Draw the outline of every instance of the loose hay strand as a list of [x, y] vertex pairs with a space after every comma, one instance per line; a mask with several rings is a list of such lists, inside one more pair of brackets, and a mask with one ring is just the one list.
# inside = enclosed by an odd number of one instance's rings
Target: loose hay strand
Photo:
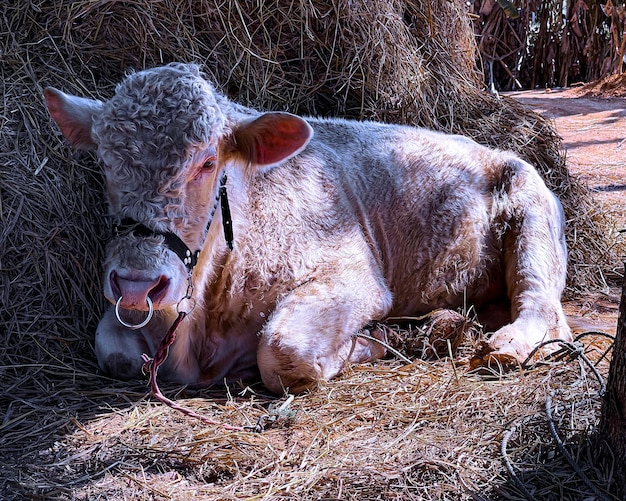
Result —
[[354, 335], [357, 337], [363, 338], [380, 345], [384, 347], [388, 351], [401, 360], [408, 364], [412, 364], [412, 361], [400, 352], [387, 343], [371, 336], [367, 335], [362, 332], [359, 332]]

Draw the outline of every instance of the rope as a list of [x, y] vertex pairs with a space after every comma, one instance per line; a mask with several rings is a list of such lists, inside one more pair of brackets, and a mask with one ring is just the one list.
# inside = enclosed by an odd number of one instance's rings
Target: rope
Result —
[[[584, 346], [580, 340], [584, 337], [591, 334], [599, 334], [611, 339], [615, 339], [611, 335], [600, 332], [585, 332], [576, 337], [573, 342], [568, 342], [558, 339], [548, 340], [535, 347], [523, 363], [522, 367], [530, 367], [534, 364], [528, 365], [538, 350], [547, 345], [557, 343], [561, 344], [561, 349], [549, 355], [559, 361], [564, 355], [569, 355], [573, 358], [580, 358], [592, 371], [598, 380], [600, 387], [598, 391], [598, 396], [604, 396], [606, 389], [606, 384], [596, 367], [587, 357], [584, 353]], [[600, 501], [608, 501], [609, 497], [596, 486], [579, 466], [566, 448], [557, 431], [552, 413], [552, 397], [548, 395], [545, 405], [546, 416], [549, 430], [560, 452], [578, 476]], [[507, 454], [508, 441], [517, 428], [513, 427], [505, 432], [501, 446], [501, 452], [505, 466], [517, 486], [524, 494], [528, 501], [536, 500], [523, 484], [515, 472]]]
[[508, 441], [516, 429], [514, 425], [512, 428], [506, 431], [503, 437], [501, 448], [501, 453], [505, 466], [516, 485], [523, 493], [527, 500], [528, 501], [538, 501], [527, 489], [515, 472], [513, 467], [508, 457], [507, 450]]
[[161, 391], [158, 385], [157, 378], [158, 369], [166, 360], [171, 346], [176, 338], [176, 330], [182, 321], [186, 316], [188, 312], [180, 311], [176, 319], [168, 331], [166, 335], [153, 358], [145, 354], [141, 355], [144, 362], [143, 369], [150, 374], [151, 392], [159, 401], [180, 412], [187, 416], [197, 419], [207, 424], [219, 426], [230, 431], [247, 431], [244, 427], [231, 425], [217, 421], [180, 405], [166, 397]]
[[564, 354], [572, 355], [576, 358], [580, 358], [592, 371], [598, 380], [600, 387], [598, 391], [599, 396], [604, 396], [606, 389], [606, 385], [601, 375], [593, 363], [588, 359], [584, 353], [584, 345], [578, 340], [584, 336], [583, 335], [579, 335], [574, 342], [569, 342], [558, 339], [554, 339], [543, 342], [536, 346], [522, 363], [522, 367], [528, 368], [534, 364], [528, 364], [538, 350], [549, 344], [558, 343], [561, 345], [562, 349], [549, 355], [553, 357], [558, 357]]

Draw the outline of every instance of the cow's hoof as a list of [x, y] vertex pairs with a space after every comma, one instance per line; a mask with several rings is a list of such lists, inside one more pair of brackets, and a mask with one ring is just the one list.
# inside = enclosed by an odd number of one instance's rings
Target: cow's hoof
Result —
[[483, 365], [487, 368], [497, 372], [505, 372], [513, 368], [520, 366], [521, 363], [519, 359], [515, 354], [497, 351], [493, 351], [483, 357]]
[[489, 340], [481, 344], [477, 350], [475, 355], [470, 362], [470, 369], [475, 370], [483, 369], [487, 372], [491, 373], [502, 374], [516, 368], [521, 366], [531, 352], [531, 348], [527, 343], [521, 342], [506, 327], [493, 334]]
[[488, 375], [502, 375], [520, 366], [520, 362], [516, 354], [504, 351], [494, 350], [488, 343], [482, 343], [478, 348], [470, 361], [469, 366], [470, 370], [477, 373]]

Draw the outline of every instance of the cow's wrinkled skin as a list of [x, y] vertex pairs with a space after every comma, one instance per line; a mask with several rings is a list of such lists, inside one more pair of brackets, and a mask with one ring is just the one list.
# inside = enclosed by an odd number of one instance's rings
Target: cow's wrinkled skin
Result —
[[[507, 362], [524, 360], [538, 342], [555, 338], [572, 338], [559, 300], [565, 284], [566, 256], [562, 207], [532, 166], [509, 152], [487, 149], [468, 139], [422, 129], [369, 122], [301, 118], [285, 113], [263, 113], [236, 105], [215, 90], [194, 65], [174, 64], [129, 75], [117, 88], [114, 97], [104, 102], [74, 97], [50, 88], [44, 91], [50, 113], [71, 145], [96, 150], [104, 169], [111, 214], [116, 221], [129, 217], [155, 230], [175, 232], [191, 249], [203, 249], [193, 273], [195, 310], [180, 326], [162, 374], [173, 380], [199, 385], [253, 377], [258, 369], [269, 390], [297, 392], [338, 374], [347, 363], [374, 360], [385, 352], [378, 344], [354, 335], [373, 320], [473, 304], [488, 323], [492, 304], [510, 304], [510, 319], [490, 336], [491, 358]], [[153, 354], [176, 315], [176, 306], [187, 290], [187, 272], [181, 260], [156, 236], [138, 236], [129, 232], [110, 241], [105, 264], [104, 294], [114, 304], [117, 300], [129, 321], [143, 319], [149, 296], [157, 313], [147, 326], [134, 332], [120, 325], [111, 307], [100, 322], [96, 336], [97, 355], [101, 368], [117, 377], [130, 378], [140, 375], [142, 353]], [[219, 209], [205, 237], [220, 177], [226, 171], [235, 238], [233, 251], [226, 249]]]

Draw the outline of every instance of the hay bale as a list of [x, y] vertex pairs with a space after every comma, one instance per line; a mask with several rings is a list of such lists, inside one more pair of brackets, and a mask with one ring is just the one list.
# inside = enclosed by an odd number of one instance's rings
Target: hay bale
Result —
[[14, 3], [4, 7], [3, 45], [0, 50], [4, 94], [0, 140], [3, 152], [0, 174], [2, 237], [0, 244], [0, 318], [7, 327], [1, 349], [34, 344], [27, 338], [34, 333], [84, 343], [84, 332], [91, 332], [104, 306], [100, 288], [100, 261], [108, 230], [100, 176], [92, 156], [69, 152], [49, 118], [41, 97], [42, 86], [53, 85], [82, 95], [109, 96], [127, 71], [177, 60], [200, 62], [213, 79], [233, 98], [247, 105], [314, 115], [335, 116], [413, 124], [469, 135], [482, 143], [516, 151], [537, 166], [551, 188], [560, 196], [567, 214], [571, 288], [595, 288], [603, 284], [601, 273], [611, 256], [605, 222], [591, 202], [587, 190], [569, 176], [557, 134], [551, 124], [511, 99], [497, 99], [482, 90], [474, 64], [474, 44], [472, 31], [462, 2], [381, 0], [362, 2], [308, 0], [284, 6], [240, 1], [227, 2], [174, 0], [125, 2], [73, 1]]
[[461, 2], [378, 0], [374, 2], [321, 1], [311, 0], [283, 6], [241, 1], [230, 2], [173, 0], [145, 2], [20, 2], [4, 7], [4, 41], [1, 50], [4, 91], [0, 177], [2, 234], [0, 288], [0, 318], [8, 327], [6, 337], [18, 336], [2, 346], [21, 346], [21, 336], [34, 332], [81, 338], [86, 329], [91, 331], [102, 309], [99, 264], [108, 231], [97, 166], [91, 156], [69, 152], [49, 118], [41, 98], [42, 86], [53, 85], [84, 95], [108, 96], [127, 71], [179, 60], [200, 62], [227, 94], [245, 104], [306, 114], [371, 119], [413, 124], [469, 135], [482, 143], [514, 150], [536, 165], [552, 189], [560, 196], [566, 210], [570, 251], [570, 286], [583, 289], [603, 285], [600, 270], [607, 265], [610, 245], [604, 232], [606, 224], [582, 186], [568, 175], [558, 136], [550, 123], [510, 99], [498, 99], [482, 91], [475, 67], [473, 33]]

